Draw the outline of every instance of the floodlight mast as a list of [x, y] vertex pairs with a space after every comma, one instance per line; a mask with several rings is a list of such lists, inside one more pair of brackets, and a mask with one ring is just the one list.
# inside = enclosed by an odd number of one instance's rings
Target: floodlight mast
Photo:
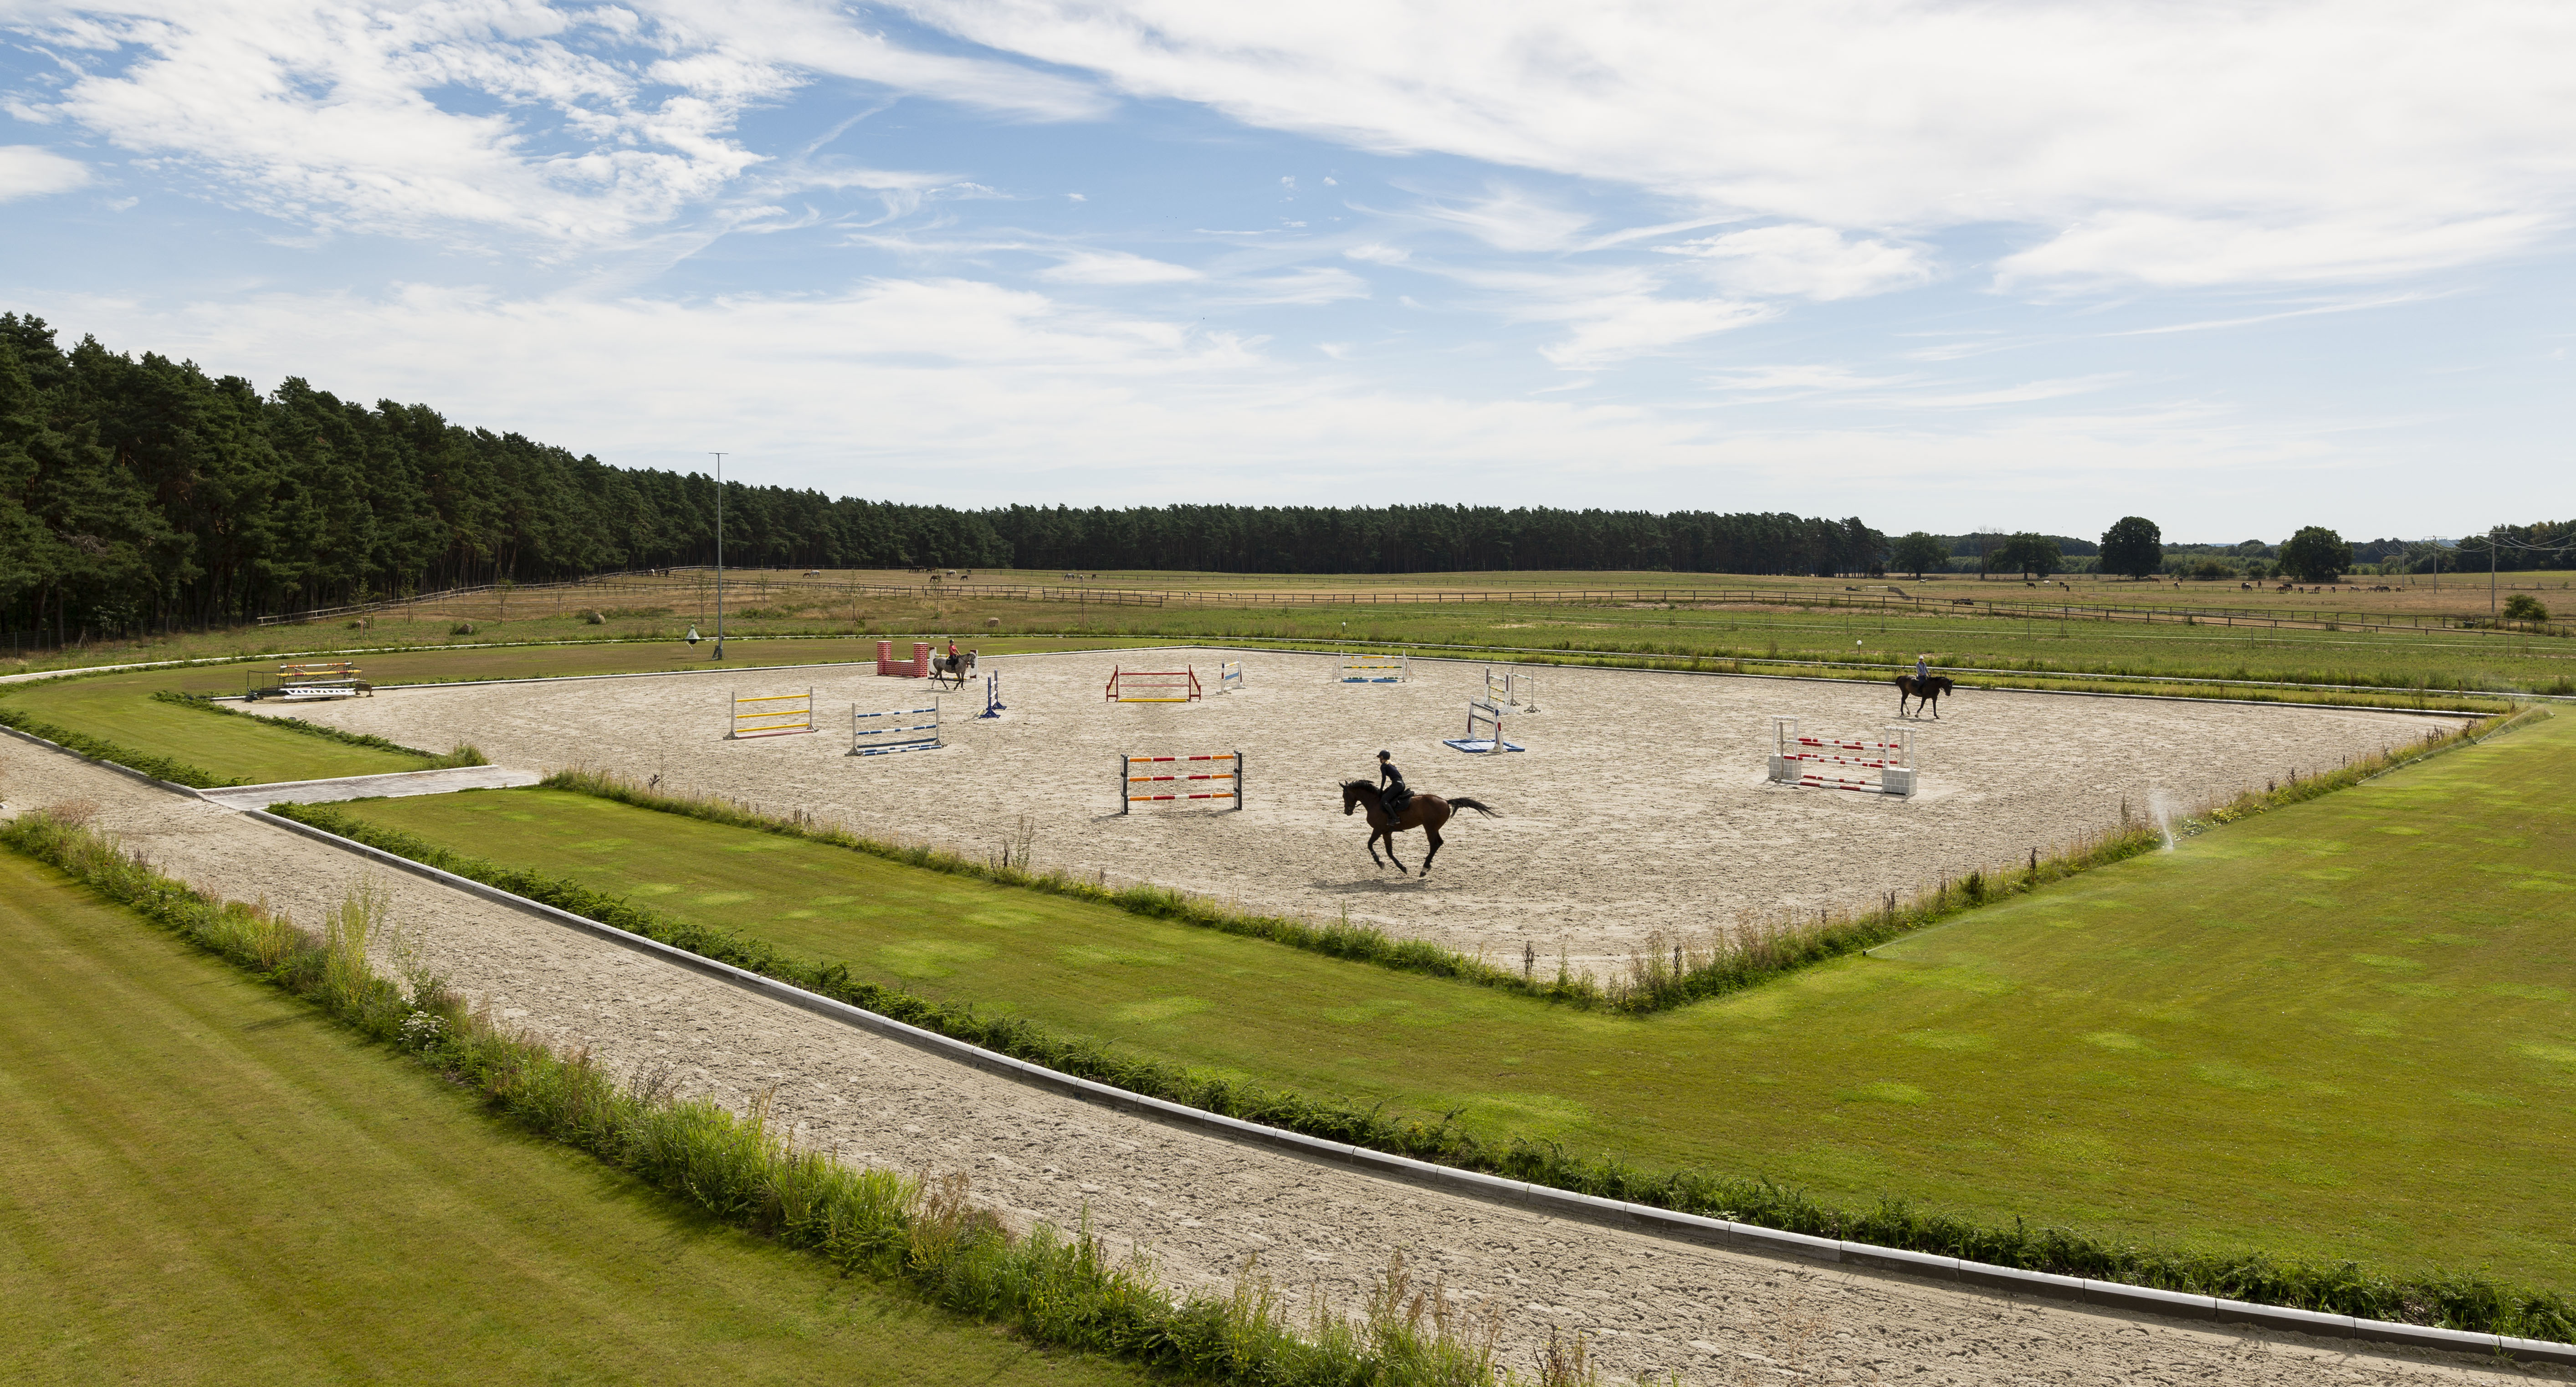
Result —
[[724, 656], [723, 531], [723, 487], [722, 463], [726, 454], [722, 452], [711, 452], [716, 461], [716, 606], [717, 622], [712, 659], [720, 661]]

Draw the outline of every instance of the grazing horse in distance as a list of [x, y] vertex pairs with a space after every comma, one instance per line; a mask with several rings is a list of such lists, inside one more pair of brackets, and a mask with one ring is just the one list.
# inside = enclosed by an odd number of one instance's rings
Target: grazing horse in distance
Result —
[[[1894, 681], [1900, 692], [1900, 717], [1907, 717], [1906, 706], [1909, 699], [1920, 699], [1922, 706], [1931, 708], [1934, 719], [1938, 721], [1937, 703], [1940, 697], [1955, 691], [1953, 681], [1946, 676], [1933, 675], [1919, 680], [1911, 674], [1899, 674]], [[1917, 716], [1923, 708], [1916, 708]]]
[[[1492, 818], [1499, 812], [1472, 798], [1447, 799], [1423, 792], [1414, 792], [1400, 817], [1391, 818], [1386, 814], [1378, 785], [1368, 779], [1342, 782], [1345, 816], [1364, 807], [1372, 832], [1367, 846], [1373, 861], [1382, 867], [1390, 860], [1402, 871], [1406, 867], [1395, 855], [1393, 834], [1420, 827], [1426, 834], [1430, 847], [1419, 873], [1426, 875], [1443, 842], [1439, 829], [1450, 820], [1455, 810], [1471, 809]], [[1376, 844], [1382, 837], [1388, 846], [1386, 860], [1379, 860]]]

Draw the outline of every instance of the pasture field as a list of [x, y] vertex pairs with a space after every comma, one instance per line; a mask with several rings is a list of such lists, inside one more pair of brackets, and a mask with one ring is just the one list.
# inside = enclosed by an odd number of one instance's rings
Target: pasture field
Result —
[[0, 932], [11, 961], [0, 977], [0, 1252], [0, 1378], [21, 1383], [154, 1381], [1086, 1383], [1136, 1383], [1142, 1376], [1096, 1360], [1047, 1353], [831, 1271], [817, 1260], [732, 1231], [581, 1154], [518, 1134], [479, 1112], [468, 1094], [354, 1039], [303, 1004], [203, 955], [22, 857], [0, 853]]
[[[1069, 586], [1050, 573], [990, 573], [935, 594], [910, 572], [834, 572], [809, 581], [794, 573], [741, 571], [729, 583], [729, 629], [757, 661], [759, 635], [846, 637], [864, 654], [876, 636], [951, 635], [998, 651], [1004, 638], [1051, 637], [1095, 643], [1246, 640], [1323, 644], [1343, 639], [1531, 651], [1533, 658], [1587, 651], [1627, 658], [1840, 662], [1858, 677], [1878, 677], [1922, 652], [1947, 666], [2014, 671], [2019, 682], [2044, 683], [2051, 672], [2155, 678], [2367, 684], [2391, 688], [2576, 693], [2576, 645], [2564, 620], [2542, 631], [2445, 629], [2442, 622], [2486, 617], [2487, 589], [2455, 577], [2386, 591], [2244, 592], [2232, 584], [2138, 584], [2077, 578], [2065, 590], [1965, 579], [1892, 585], [1921, 598], [2076, 604], [2061, 618], [1975, 609], [1878, 612], [1888, 586], [1857, 581], [1653, 573], [1489, 573], [1314, 577], [1164, 573], [1103, 574]], [[488, 642], [633, 640], [659, 644], [659, 657], [607, 657], [604, 668], [676, 667], [707, 658], [677, 642], [685, 628], [714, 629], [704, 575], [690, 573], [564, 590], [461, 594], [348, 621], [246, 628], [98, 647], [44, 658], [45, 665], [395, 646], [429, 649]], [[1707, 606], [1604, 597], [1575, 603], [1566, 594], [1612, 590], [1722, 589], [1759, 598]], [[2082, 614], [2081, 606], [2218, 612], [2201, 623], [2108, 621]], [[1285, 597], [1388, 597], [1401, 593], [1462, 599], [1430, 603], [1282, 606]], [[2566, 576], [2522, 575], [2563, 612], [2576, 612]], [[992, 590], [1003, 583], [1053, 587], [1061, 600], [1025, 601]], [[2268, 614], [2311, 624], [2279, 628], [2223, 624]], [[236, 674], [201, 679], [189, 687], [238, 692]], [[595, 669], [575, 653], [551, 661], [549, 673]], [[837, 592], [834, 587], [870, 583], [899, 585], [905, 593]], [[2400, 629], [2325, 629], [2324, 622], [2396, 623]], [[469, 669], [484, 652], [456, 652]], [[1155, 594], [1190, 594], [1157, 607]]]
[[2032, 1220], [2191, 1248], [2353, 1259], [2376, 1269], [2469, 1268], [2544, 1287], [2576, 1286], [2576, 1262], [2553, 1191], [2576, 1161], [2576, 955], [2567, 946], [2576, 882], [2576, 717], [2563, 716], [2318, 800], [2259, 816], [1727, 999], [1642, 1018], [1585, 1012], [891, 863], [857, 853], [548, 790], [495, 791], [341, 806], [368, 821], [850, 966], [855, 974], [1222, 1074], [1305, 1093], [1458, 1118], [1478, 1133], [1557, 1140], [1571, 1152], [1774, 1178], [1850, 1206], [1892, 1196], [1988, 1221]]

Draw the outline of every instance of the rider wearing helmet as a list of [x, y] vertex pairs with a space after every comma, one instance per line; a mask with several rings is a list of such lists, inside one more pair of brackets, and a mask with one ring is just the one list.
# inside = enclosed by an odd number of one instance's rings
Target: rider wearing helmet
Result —
[[1411, 796], [1402, 773], [1394, 764], [1388, 751], [1381, 750], [1378, 754], [1382, 804], [1390, 818], [1400, 818]]
[[1919, 655], [1915, 665], [1914, 676], [1918, 682], [1929, 678], [1928, 659], [1928, 655]]

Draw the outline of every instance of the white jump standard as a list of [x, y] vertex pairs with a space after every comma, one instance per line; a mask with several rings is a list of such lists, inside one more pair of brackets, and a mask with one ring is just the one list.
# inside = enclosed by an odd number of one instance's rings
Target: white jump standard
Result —
[[1243, 664], [1239, 661], [1222, 662], [1218, 668], [1217, 691], [1219, 694], [1242, 690], [1245, 686]]
[[936, 700], [926, 708], [860, 713], [854, 704], [852, 711], [852, 744], [847, 756], [864, 756], [939, 749], [943, 746], [938, 705]]
[[[1444, 740], [1444, 745], [1463, 752], [1488, 754], [1506, 752], [1520, 752], [1526, 749], [1503, 739], [1503, 711], [1494, 704], [1481, 700], [1469, 700], [1466, 733], [1462, 738]], [[1490, 732], [1488, 736], [1478, 737], [1480, 723]]]
[[1349, 684], [1399, 683], [1407, 682], [1409, 675], [1409, 656], [1401, 654], [1391, 656], [1370, 654], [1341, 657], [1332, 676], [1334, 682]]
[[[1883, 742], [1799, 736], [1796, 717], [1776, 715], [1772, 718], [1774, 738], [1768, 777], [1773, 783], [1851, 790], [1910, 798], [1916, 791], [1918, 770], [1913, 755], [1914, 728], [1902, 724], [1885, 726]], [[1859, 777], [1835, 772], [1844, 769], [1861, 772]]]
[[1535, 701], [1534, 674], [1508, 669], [1499, 671], [1487, 666], [1484, 671], [1485, 685], [1484, 701], [1497, 706], [1510, 706], [1526, 714], [1541, 711]]
[[813, 717], [813, 692], [810, 687], [804, 694], [745, 698], [737, 694], [731, 695], [729, 740], [818, 732]]
[[[1183, 756], [1124, 756], [1120, 757], [1121, 815], [1129, 814], [1134, 804], [1196, 800], [1232, 800], [1232, 809], [1238, 812], [1243, 808], [1243, 754], [1238, 751], [1226, 754]], [[1167, 763], [1229, 763], [1233, 769], [1201, 773], [1137, 774], [1135, 768]], [[1213, 783], [1223, 781], [1227, 787], [1206, 792], [1137, 793], [1137, 786], [1168, 783], [1176, 785], [1193, 782]]]

